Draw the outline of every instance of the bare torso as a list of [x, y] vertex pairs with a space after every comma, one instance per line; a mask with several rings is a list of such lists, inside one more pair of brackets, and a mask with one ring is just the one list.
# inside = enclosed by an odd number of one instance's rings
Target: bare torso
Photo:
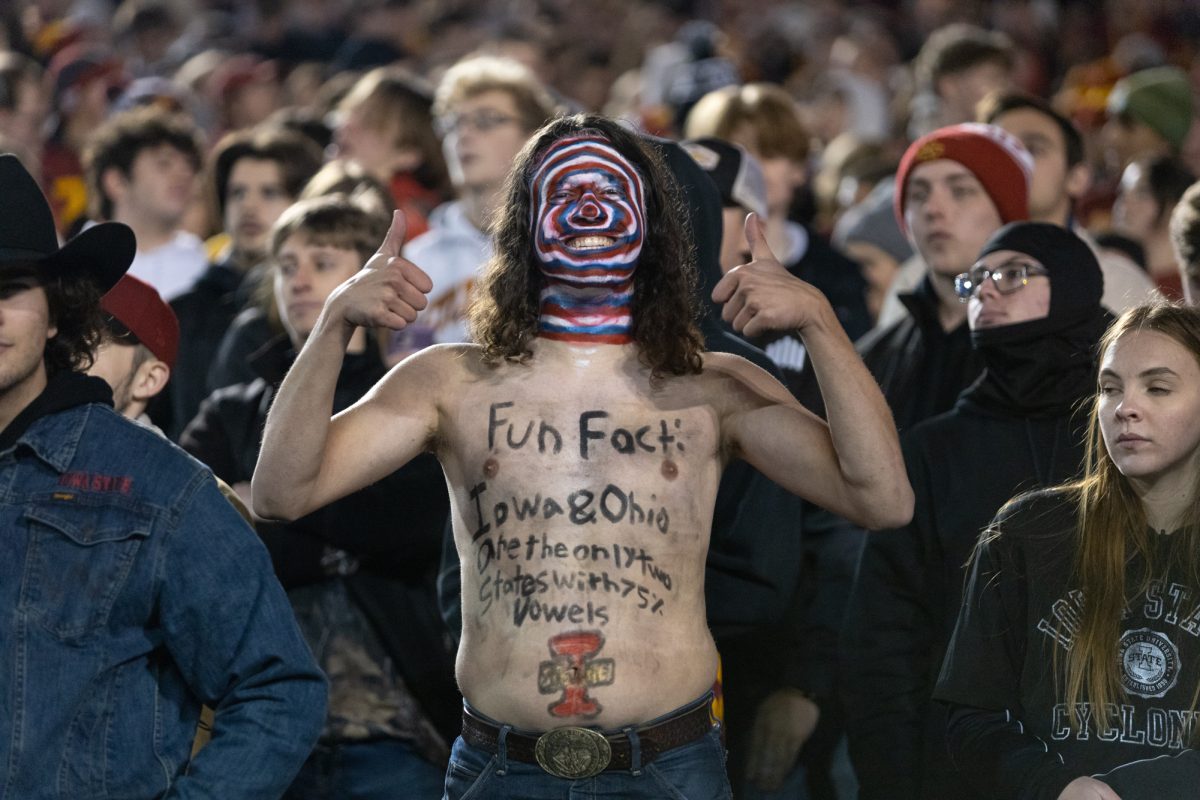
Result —
[[649, 720], [699, 697], [713, 685], [717, 655], [705, 621], [703, 581], [713, 504], [721, 470], [718, 415], [704, 399], [706, 376], [672, 377], [654, 389], [630, 350], [609, 346], [592, 351], [539, 344], [530, 365], [507, 364], [491, 370], [471, 365], [478, 357], [470, 348], [451, 361], [463, 373], [441, 397], [437, 449], [451, 489], [455, 538], [462, 565], [463, 629], [456, 673], [465, 698], [483, 713], [522, 729], [539, 730], [576, 723], [611, 728]]
[[[815, 366], [830, 415], [828, 424], [804, 410], [772, 376], [736, 356], [705, 353], [702, 373], [652, 381], [633, 344], [586, 345], [537, 337], [528, 363], [486, 367], [475, 345], [431, 346], [405, 360], [353, 407], [327, 420], [340, 366], [354, 327], [402, 327], [413, 322], [433, 284], [419, 268], [399, 256], [405, 226], [398, 214], [383, 243], [364, 269], [334, 291], [273, 403], [253, 483], [254, 511], [265, 518], [297, 518], [384, 477], [424, 450], [438, 454], [450, 488], [456, 545], [462, 562], [463, 635], [456, 672], [465, 697], [482, 712], [522, 729], [537, 730], [580, 724], [612, 729], [652, 719], [701, 696], [715, 680], [716, 652], [705, 619], [703, 580], [715, 494], [726, 458], [740, 456], [782, 487], [869, 529], [899, 527], [911, 518], [912, 498], [889, 409], [821, 292], [789, 275], [769, 251], [755, 216], [746, 222], [753, 261], [730, 271], [712, 292], [727, 321], [749, 337], [770, 330], [800, 330]], [[549, 330], [570, 333], [555, 305]], [[583, 330], [594, 324], [590, 313], [578, 317]]]

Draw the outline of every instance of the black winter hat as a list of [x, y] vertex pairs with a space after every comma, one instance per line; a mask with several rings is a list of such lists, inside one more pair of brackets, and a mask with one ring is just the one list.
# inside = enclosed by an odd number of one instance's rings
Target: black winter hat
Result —
[[1033, 257], [1047, 269], [1051, 285], [1050, 306], [1047, 318], [1057, 325], [1067, 324], [1094, 316], [1099, 307], [1103, 291], [1103, 275], [1095, 254], [1087, 244], [1074, 233], [1060, 226], [1041, 222], [1014, 222], [1003, 226], [990, 237], [981, 250], [979, 258], [1000, 250], [1011, 250]]

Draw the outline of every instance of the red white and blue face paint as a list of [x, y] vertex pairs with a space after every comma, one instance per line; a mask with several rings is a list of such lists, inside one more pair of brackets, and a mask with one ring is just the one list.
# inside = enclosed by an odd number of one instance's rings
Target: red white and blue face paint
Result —
[[604, 138], [584, 135], [562, 139], [549, 149], [531, 179], [534, 253], [548, 282], [542, 293], [540, 335], [555, 339], [596, 343], [626, 343], [630, 340], [633, 275], [645, 239], [644, 194], [642, 179], [635, 167]]

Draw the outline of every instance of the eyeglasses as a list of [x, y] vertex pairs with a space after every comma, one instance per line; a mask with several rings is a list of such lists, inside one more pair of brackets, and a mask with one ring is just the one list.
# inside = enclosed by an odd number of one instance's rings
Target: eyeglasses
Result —
[[1009, 259], [992, 270], [980, 263], [975, 264], [966, 272], [959, 274], [955, 279], [955, 291], [961, 302], [965, 302], [978, 294], [985, 280], [991, 279], [996, 290], [1001, 294], [1008, 295], [1018, 291], [1028, 284], [1030, 277], [1049, 274], [1044, 267], [1018, 259]]
[[480, 133], [486, 133], [502, 125], [515, 123], [519, 122], [519, 118], [490, 109], [481, 109], [473, 112], [457, 114], [448, 114], [438, 117], [435, 121], [435, 129], [439, 136], [443, 138], [451, 133], [460, 132], [465, 125]]

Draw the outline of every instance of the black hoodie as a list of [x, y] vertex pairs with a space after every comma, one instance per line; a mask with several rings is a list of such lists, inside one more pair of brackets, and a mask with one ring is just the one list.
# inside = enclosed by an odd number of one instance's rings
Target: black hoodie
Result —
[[983, 254], [1003, 249], [1026, 252], [1048, 267], [1052, 300], [1046, 318], [972, 333], [973, 347], [985, 365], [985, 373], [961, 394], [953, 409], [911, 428], [901, 440], [916, 500], [914, 518], [908, 526], [868, 537], [843, 639], [844, 694], [850, 720], [850, 746], [864, 800], [878, 797], [964, 800], [976, 796], [956, 772], [945, 747], [947, 711], [930, 699], [962, 600], [965, 567], [979, 535], [1006, 500], [1023, 491], [1058, 484], [1078, 474], [1082, 460], [1087, 401], [1095, 392], [1095, 347], [1110, 319], [1100, 306], [1102, 277], [1092, 252], [1074, 234], [1055, 226], [1024, 222], [1000, 229], [985, 246]]

